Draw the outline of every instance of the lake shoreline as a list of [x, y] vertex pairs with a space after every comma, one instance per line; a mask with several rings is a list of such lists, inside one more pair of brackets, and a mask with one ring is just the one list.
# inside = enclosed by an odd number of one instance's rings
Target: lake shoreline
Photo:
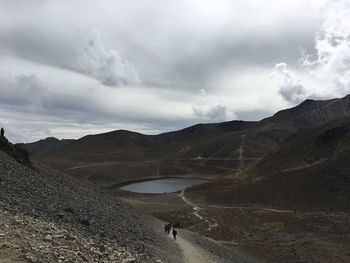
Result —
[[104, 188], [107, 190], [116, 190], [116, 189], [120, 190], [119, 188], [129, 184], [135, 183], [139, 183], [141, 182], [158, 180], [175, 178], [178, 179], [198, 179], [205, 180], [208, 182], [212, 181], [213, 180], [206, 177], [194, 176], [195, 177], [183, 176], [176, 176], [172, 175], [170, 176], [166, 176], [148, 177], [143, 177], [135, 179], [119, 182]]
[[119, 187], [118, 190], [136, 193], [149, 194], [157, 194], [172, 193], [180, 191], [190, 187], [208, 182], [208, 180], [200, 178], [187, 178], [171, 177], [166, 178], [160, 178], [149, 180], [140, 181], [127, 184]]

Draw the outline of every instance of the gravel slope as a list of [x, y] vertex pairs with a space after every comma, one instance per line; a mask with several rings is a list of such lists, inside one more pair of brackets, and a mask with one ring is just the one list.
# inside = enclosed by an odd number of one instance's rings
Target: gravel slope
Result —
[[39, 168], [40, 172], [21, 165], [0, 149], [0, 261], [6, 262], [160, 262], [155, 254], [159, 253], [150, 246], [158, 242], [157, 237], [143, 223], [143, 218], [134, 214], [132, 208], [109, 195], [80, 187], [63, 174], [48, 169]]

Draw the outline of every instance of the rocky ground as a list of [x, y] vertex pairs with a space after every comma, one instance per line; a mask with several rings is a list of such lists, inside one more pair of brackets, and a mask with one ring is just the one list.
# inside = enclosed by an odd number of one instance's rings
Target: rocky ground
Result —
[[0, 211], [0, 254], [1, 262], [92, 262], [134, 262], [140, 260], [139, 255], [131, 252], [127, 247], [119, 246], [114, 242], [108, 242], [108, 240], [97, 240], [93, 237], [88, 237], [78, 231], [72, 232], [61, 226], [42, 220], [21, 214], [14, 215], [7, 211]]
[[152, 245], [159, 242], [151, 230], [144, 225], [142, 217], [135, 215], [131, 207], [104, 193], [80, 187], [64, 175], [46, 167], [35, 165], [36, 170], [21, 165], [6, 153], [0, 150], [0, 261], [5, 262], [162, 262], [159, 258], [167, 258]]

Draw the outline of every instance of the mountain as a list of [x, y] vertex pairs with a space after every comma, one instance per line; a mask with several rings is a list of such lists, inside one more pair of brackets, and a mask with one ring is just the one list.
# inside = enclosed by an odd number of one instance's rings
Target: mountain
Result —
[[53, 137], [49, 137], [47, 138], [36, 142], [24, 144], [23, 143], [15, 144], [20, 148], [24, 148], [29, 151], [32, 156], [38, 155], [43, 155], [59, 151], [62, 148], [70, 143], [76, 141], [71, 139], [61, 140]]
[[208, 202], [216, 204], [259, 204], [263, 206], [282, 207], [290, 209], [302, 209], [346, 211], [350, 211], [350, 177], [348, 172], [350, 168], [350, 116], [302, 129], [288, 139], [277, 152], [267, 156], [255, 166], [243, 172], [238, 176], [233, 176], [224, 180], [197, 187], [192, 193], [199, 195], [205, 193]]
[[158, 135], [145, 135], [135, 132], [124, 130], [120, 130], [94, 135], [87, 135], [78, 140], [61, 140], [51, 137], [36, 142], [25, 144], [18, 144], [16, 145], [22, 148], [26, 148], [32, 155], [37, 156], [56, 153], [64, 153], [66, 154], [80, 151], [89, 152], [101, 152], [121, 148], [134, 147], [147, 148], [170, 144], [174, 144], [210, 136], [215, 136], [230, 132], [245, 130], [252, 128], [256, 126], [256, 122], [231, 121], [229, 122], [206, 124], [199, 124], [177, 131], [165, 133]]
[[155, 135], [146, 135], [129, 131], [121, 130], [95, 135], [89, 135], [77, 140], [59, 140], [52, 137], [35, 143], [18, 145], [28, 150], [34, 157], [57, 168], [66, 170], [73, 175], [81, 177], [99, 183], [106, 184], [143, 177], [182, 175], [194, 175], [198, 174], [212, 176], [230, 173], [253, 165], [270, 152], [278, 150], [282, 143], [299, 129], [350, 115], [350, 95], [340, 99], [324, 100], [307, 100], [295, 107], [281, 111], [270, 117], [257, 122], [234, 121], [206, 124], [198, 124], [181, 130]]
[[309, 126], [314, 125], [347, 116], [350, 114], [350, 95], [347, 95], [346, 97], [328, 100], [306, 100], [299, 105], [295, 107], [285, 110], [280, 111], [271, 117], [263, 120], [263, 122], [269, 122], [283, 124], [296, 129]]

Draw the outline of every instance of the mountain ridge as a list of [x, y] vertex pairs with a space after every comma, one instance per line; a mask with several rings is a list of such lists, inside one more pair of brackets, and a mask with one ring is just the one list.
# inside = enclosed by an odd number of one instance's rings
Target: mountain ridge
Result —
[[348, 174], [350, 151], [350, 115], [339, 119], [302, 129], [289, 138], [278, 151], [267, 156], [254, 166], [241, 172], [239, 175], [228, 177], [224, 180], [197, 187], [192, 192], [205, 193], [208, 202], [224, 204], [242, 204], [255, 203], [263, 206], [280, 207], [288, 209], [301, 209], [349, 211], [350, 193], [350, 178]]
[[270, 153], [278, 150], [285, 140], [300, 129], [350, 115], [350, 95], [343, 98], [327, 100], [307, 100], [294, 107], [280, 111], [268, 118], [256, 122], [232, 121], [219, 123], [197, 124], [180, 130], [154, 135], [147, 135], [125, 130], [120, 130], [94, 135], [88, 135], [76, 140], [57, 140], [51, 138], [30, 144], [24, 144], [18, 145], [29, 151], [34, 157], [59, 169], [69, 170], [75, 177], [84, 174], [85, 179], [92, 180], [96, 183], [113, 184], [129, 179], [134, 180], [140, 177], [169, 176], [205, 175], [216, 176], [243, 169], [254, 165], [262, 158]]
[[[51, 144], [60, 142], [65, 144], [68, 142], [74, 142], [91, 138], [113, 135], [118, 136], [124, 136], [126, 140], [126, 135], [140, 136], [141, 137], [148, 138], [149, 142], [160, 143], [178, 142], [184, 140], [192, 139], [196, 136], [202, 136], [235, 131], [244, 130], [269, 123], [282, 124], [289, 122], [297, 124], [298, 128], [324, 122], [345, 116], [350, 114], [350, 95], [344, 96], [346, 97], [327, 100], [314, 100], [308, 99], [296, 106], [279, 111], [270, 117], [265, 118], [259, 121], [248, 121], [238, 120], [216, 123], [200, 123], [181, 129], [162, 133], [154, 135], [148, 135], [133, 131], [121, 129], [99, 134], [93, 134], [84, 136], [78, 139], [59, 139], [52, 137], [48, 137], [39, 141], [28, 143], [19, 143], [18, 146], [25, 147], [42, 142], [52, 143]], [[174, 138], [168, 138], [173, 136], [180, 139], [175, 141]], [[336, 116], [333, 116], [332, 110], [335, 111]], [[36, 150], [32, 152], [36, 155]]]

